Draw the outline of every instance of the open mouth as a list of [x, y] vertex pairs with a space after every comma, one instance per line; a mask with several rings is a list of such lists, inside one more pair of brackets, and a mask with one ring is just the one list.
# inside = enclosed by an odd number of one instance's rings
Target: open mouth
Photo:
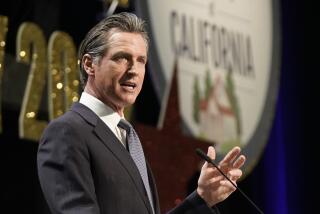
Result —
[[123, 82], [125, 83], [121, 83], [120, 85], [128, 90], [133, 90], [137, 85], [135, 83], [129, 82]]

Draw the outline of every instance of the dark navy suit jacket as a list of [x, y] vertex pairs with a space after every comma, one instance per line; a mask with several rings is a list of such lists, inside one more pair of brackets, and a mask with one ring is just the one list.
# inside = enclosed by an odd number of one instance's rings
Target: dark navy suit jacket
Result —
[[[138, 170], [130, 155], [118, 139], [97, 115], [81, 103], [74, 103], [70, 111], [50, 123], [44, 132], [40, 141], [37, 159], [40, 183], [45, 197], [52, 213], [77, 214], [152, 214], [151, 207], [141, 178]], [[194, 192], [185, 199], [180, 205], [169, 212], [170, 214], [185, 213], [193, 214], [198, 213], [219, 213], [213, 209], [209, 208], [203, 200]], [[155, 182], [150, 169], [148, 165], [149, 179], [154, 201], [155, 214], [160, 214], [159, 202]]]

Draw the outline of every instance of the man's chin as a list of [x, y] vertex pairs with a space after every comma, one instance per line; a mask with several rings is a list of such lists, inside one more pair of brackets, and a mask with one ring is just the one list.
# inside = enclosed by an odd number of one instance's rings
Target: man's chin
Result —
[[136, 100], [136, 97], [132, 98], [134, 97], [130, 98], [127, 98], [123, 100], [123, 105], [124, 107], [128, 107], [134, 104]]

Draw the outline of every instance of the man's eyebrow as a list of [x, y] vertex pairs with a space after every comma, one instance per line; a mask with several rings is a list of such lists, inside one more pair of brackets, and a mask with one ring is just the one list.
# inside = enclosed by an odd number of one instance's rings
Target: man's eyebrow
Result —
[[[129, 53], [124, 51], [120, 51], [115, 53], [111, 56], [111, 59], [115, 59], [122, 58], [130, 59], [132, 56], [133, 55]], [[143, 55], [139, 56], [138, 57], [138, 58], [143, 60], [146, 61], [147, 61], [147, 56]]]
[[120, 51], [115, 53], [110, 57], [113, 59], [122, 58], [126, 58], [127, 59], [131, 57], [132, 57], [132, 55], [128, 53], [123, 51]]

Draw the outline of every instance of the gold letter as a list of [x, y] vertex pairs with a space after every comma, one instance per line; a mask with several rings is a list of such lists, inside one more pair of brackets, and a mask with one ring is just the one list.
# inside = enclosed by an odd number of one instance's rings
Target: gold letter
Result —
[[4, 58], [5, 52], [6, 36], [7, 30], [8, 18], [5, 16], [0, 16], [0, 133], [2, 133], [2, 107], [1, 109], [2, 103], [2, 79], [4, 67]]
[[72, 39], [67, 33], [56, 31], [51, 36], [49, 40], [48, 50], [49, 56], [48, 94], [49, 96], [48, 102], [49, 106], [49, 116], [50, 120], [51, 120], [61, 115], [70, 108], [71, 104], [79, 100], [79, 77], [77, 69], [77, 65], [76, 50], [74, 43]]
[[45, 75], [47, 67], [46, 60], [46, 44], [44, 35], [42, 31], [35, 23], [26, 22], [20, 25], [18, 32], [16, 48], [17, 54], [17, 61], [26, 63], [30, 65], [30, 69], [25, 90], [21, 109], [19, 119], [19, 134], [20, 138], [38, 141], [43, 131], [47, 124], [47, 121], [42, 120], [38, 120], [37, 116], [38, 116], [40, 106], [41, 98], [45, 83]]

